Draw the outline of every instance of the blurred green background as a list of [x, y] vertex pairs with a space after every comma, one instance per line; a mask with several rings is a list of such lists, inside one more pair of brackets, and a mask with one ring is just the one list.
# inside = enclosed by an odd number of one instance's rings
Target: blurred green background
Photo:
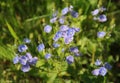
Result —
[[[87, 77], [89, 75], [90, 75], [92, 69], [88, 66], [91, 62], [91, 58], [92, 52], [95, 56], [96, 55], [95, 59], [99, 57], [104, 61], [106, 61], [110, 62], [113, 67], [108, 76], [107, 77], [108, 82], [104, 82], [107, 83], [120, 83], [120, 22], [120, 18], [119, 20], [120, 14], [120, 0], [0, 0], [0, 82], [3, 83], [46, 83], [49, 79], [48, 83], [97, 83], [95, 82], [102, 83], [104, 83], [99, 81], [104, 79], [102, 77], [96, 78], [91, 76]], [[61, 11], [64, 7], [69, 6], [69, 5], [73, 5], [74, 9], [75, 10], [79, 12], [80, 16], [78, 19], [77, 23], [75, 22], [73, 18], [73, 24], [74, 24], [81, 28], [82, 31], [78, 34], [76, 36], [75, 41], [79, 43], [75, 44], [80, 46], [79, 50], [80, 49], [83, 53], [83, 58], [82, 56], [80, 60], [83, 68], [81, 71], [81, 77], [76, 77], [77, 75], [74, 78], [74, 74], [79, 72], [77, 72], [73, 73], [73, 77], [68, 76], [64, 74], [64, 71], [60, 77], [57, 72], [57, 78], [56, 76], [56, 72], [55, 74], [51, 73], [50, 76], [40, 70], [36, 68], [30, 71], [30, 73], [24, 73], [19, 70], [19, 66], [13, 64], [12, 60], [14, 57], [16, 53], [17, 46], [22, 43], [24, 37], [25, 38], [30, 38], [32, 41], [32, 46], [33, 46], [30, 50], [32, 54], [37, 55], [39, 58], [39, 54], [36, 51], [36, 47], [41, 41], [41, 40], [46, 43], [44, 44], [49, 47], [52, 41], [51, 40], [50, 43], [45, 42], [51, 37], [47, 38], [48, 35], [44, 34], [43, 29], [44, 24], [48, 24], [52, 14], [55, 10]], [[102, 6], [107, 8], [106, 14], [108, 18], [108, 22], [102, 24], [94, 22], [92, 19], [91, 11]], [[106, 37], [105, 39], [99, 40], [96, 41], [96, 32], [97, 30], [101, 30], [102, 27], [102, 30], [106, 30], [111, 36]], [[50, 80], [54, 79], [56, 79], [54, 82]], [[84, 44], [83, 46], [83, 42], [89, 42]], [[95, 49], [95, 51], [92, 50]], [[81, 60], [84, 59], [84, 61]], [[39, 63], [42, 64], [42, 62]], [[52, 35], [54, 34], [49, 34]], [[100, 46], [97, 45], [99, 44]], [[51, 77], [53, 78], [48, 78]]]

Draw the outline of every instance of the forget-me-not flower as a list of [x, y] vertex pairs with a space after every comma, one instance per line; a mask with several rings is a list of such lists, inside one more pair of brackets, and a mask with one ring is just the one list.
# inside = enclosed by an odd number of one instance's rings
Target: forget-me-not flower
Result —
[[52, 29], [53, 28], [49, 25], [47, 25], [44, 27], [44, 31], [47, 33], [50, 33]]
[[98, 33], [97, 31], [97, 37], [99, 38], [103, 38], [106, 34], [107, 33], [103, 31], [99, 31]]
[[37, 48], [40, 53], [45, 47], [43, 43], [42, 43], [40, 44], [39, 44]]
[[18, 51], [20, 52], [24, 52], [29, 48], [25, 45], [21, 45], [19, 46], [18, 47]]
[[70, 55], [66, 57], [66, 62], [67, 60], [68, 64], [70, 64], [74, 62], [74, 57]]

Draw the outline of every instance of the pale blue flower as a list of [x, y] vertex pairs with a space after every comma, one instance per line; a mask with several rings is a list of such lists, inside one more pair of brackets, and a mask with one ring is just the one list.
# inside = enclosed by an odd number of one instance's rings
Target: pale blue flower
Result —
[[67, 37], [73, 37], [74, 36], [76, 31], [75, 30], [74, 28], [69, 28], [67, 31]]
[[53, 28], [49, 25], [47, 25], [44, 27], [44, 31], [47, 33], [50, 33], [52, 29]]
[[68, 44], [73, 41], [73, 37], [65, 37], [64, 40], [65, 44]]
[[63, 9], [62, 10], [62, 15], [66, 15], [69, 11], [69, 8], [67, 7]]
[[25, 45], [21, 45], [18, 47], [18, 51], [20, 52], [24, 52], [29, 48]]
[[27, 72], [31, 69], [30, 68], [29, 64], [25, 64], [27, 65], [22, 65], [21, 69], [23, 72]]
[[103, 38], [106, 34], [106, 32], [102, 31], [98, 32], [97, 33], [97, 37], [99, 38]]
[[51, 58], [51, 54], [49, 53], [45, 55], [46, 60], [47, 59]]
[[38, 60], [38, 58], [37, 57], [33, 57], [33, 58], [29, 60], [29, 64], [31, 65], [35, 65]]
[[68, 25], [61, 25], [60, 27], [60, 31], [67, 31], [69, 29]]
[[96, 69], [92, 71], [92, 74], [96, 76], [100, 75], [99, 74], [100, 69]]
[[106, 22], [107, 20], [107, 19], [106, 15], [102, 14], [104, 15], [100, 15], [98, 18], [98, 21], [101, 22]]
[[77, 53], [79, 52], [78, 48], [76, 47], [71, 47], [70, 50], [70, 52]]
[[53, 47], [56, 48], [60, 46], [61, 45], [57, 43], [53, 43]]
[[50, 23], [55, 23], [57, 19], [57, 17], [53, 17], [55, 18], [50, 19]]
[[98, 66], [102, 64], [102, 61], [97, 59], [95, 63], [96, 66]]
[[17, 57], [14, 57], [13, 62], [15, 64], [17, 64], [19, 61], [19, 56], [15, 56]]
[[62, 32], [60, 31], [58, 31], [53, 38], [53, 39], [55, 42], [59, 40], [58, 39], [62, 37]]
[[30, 39], [26, 38], [25, 37], [23, 41], [26, 43], [30, 43], [32, 41]]
[[107, 71], [108, 70], [104, 67], [100, 67], [99, 70], [99, 75], [104, 76], [106, 75]]
[[59, 22], [60, 24], [64, 24], [65, 20], [63, 15], [62, 17], [59, 18]]
[[67, 60], [68, 64], [70, 64], [74, 62], [74, 57], [70, 55], [66, 57], [66, 62]]
[[19, 59], [19, 61], [22, 65], [26, 65], [28, 60], [29, 59], [25, 56], [21, 56]]
[[112, 67], [109, 63], [105, 62], [104, 67], [109, 70], [113, 69], [112, 68]]
[[100, 12], [99, 9], [95, 9], [95, 10], [91, 12], [94, 17], [96, 15]]
[[78, 12], [74, 11], [72, 11], [70, 12], [72, 17], [77, 18], [79, 16]]
[[37, 48], [40, 53], [45, 47], [43, 43], [42, 43], [40, 44], [39, 44]]

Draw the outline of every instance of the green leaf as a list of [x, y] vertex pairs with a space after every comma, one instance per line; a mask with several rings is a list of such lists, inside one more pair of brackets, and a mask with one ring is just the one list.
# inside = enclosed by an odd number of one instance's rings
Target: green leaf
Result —
[[13, 37], [17, 40], [19, 39], [17, 35], [9, 23], [6, 21], [6, 22], [8, 29]]

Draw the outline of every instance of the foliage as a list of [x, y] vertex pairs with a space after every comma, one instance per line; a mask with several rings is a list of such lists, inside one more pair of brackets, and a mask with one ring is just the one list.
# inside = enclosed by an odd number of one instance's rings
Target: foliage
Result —
[[[1, 74], [0, 78], [0, 82], [3, 83], [9, 82], [16, 83], [119, 83], [120, 73], [120, 49], [119, 51], [120, 46], [119, 42], [120, 40], [119, 33], [120, 29], [118, 28], [120, 27], [119, 20], [120, 22], [119, 15], [120, 11], [119, 9], [120, 5], [120, 0], [34, 0], [13, 0], [15, 1], [9, 0], [0, 0], [0, 74]], [[50, 23], [50, 19], [52, 18], [52, 14], [57, 10], [58, 12], [58, 16], [60, 16], [62, 11], [65, 7], [69, 7], [72, 4], [74, 11], [78, 12], [79, 16], [77, 18], [73, 18], [70, 14], [65, 15], [66, 19], [65, 23], [72, 27], [78, 27], [81, 31], [75, 33], [73, 41], [71, 43], [67, 44], [64, 43], [64, 39], [61, 38], [57, 43], [61, 46], [56, 47], [58, 48], [53, 47], [54, 40], [53, 39], [54, 36], [59, 29], [60, 25], [58, 22]], [[23, 40], [24, 38], [28, 38], [32, 41], [28, 44], [26, 44], [28, 48], [27, 52], [31, 52], [32, 56], [37, 56], [38, 58], [36, 65], [32, 66], [29, 72], [23, 72], [20, 70], [21, 66], [20, 64], [13, 64], [13, 59], [16, 54], [22, 55], [26, 54], [18, 52], [18, 48], [20, 44], [25, 44]], [[106, 62], [110, 63], [112, 65], [112, 69], [108, 71], [105, 76], [94, 76], [91, 72], [97, 68], [94, 63], [97, 59], [101, 60], [103, 63]], [[106, 11], [99, 14], [105, 14], [107, 18], [107, 22], [101, 22], [93, 20], [92, 11], [101, 7], [105, 7]], [[70, 47], [77, 47], [81, 55], [76, 57], [74, 52], [70, 52]], [[49, 25], [53, 27], [50, 33], [44, 32], [44, 25]], [[72, 64], [67, 63], [66, 57], [71, 55], [75, 58]], [[40, 52], [37, 50], [37, 46], [43, 42], [46, 48]], [[103, 31], [107, 33], [104, 37], [100, 38], [96, 35], [98, 31]], [[48, 59], [44, 58], [47, 53], [51, 53], [51, 57]], [[64, 47], [64, 52], [63, 50]]]

